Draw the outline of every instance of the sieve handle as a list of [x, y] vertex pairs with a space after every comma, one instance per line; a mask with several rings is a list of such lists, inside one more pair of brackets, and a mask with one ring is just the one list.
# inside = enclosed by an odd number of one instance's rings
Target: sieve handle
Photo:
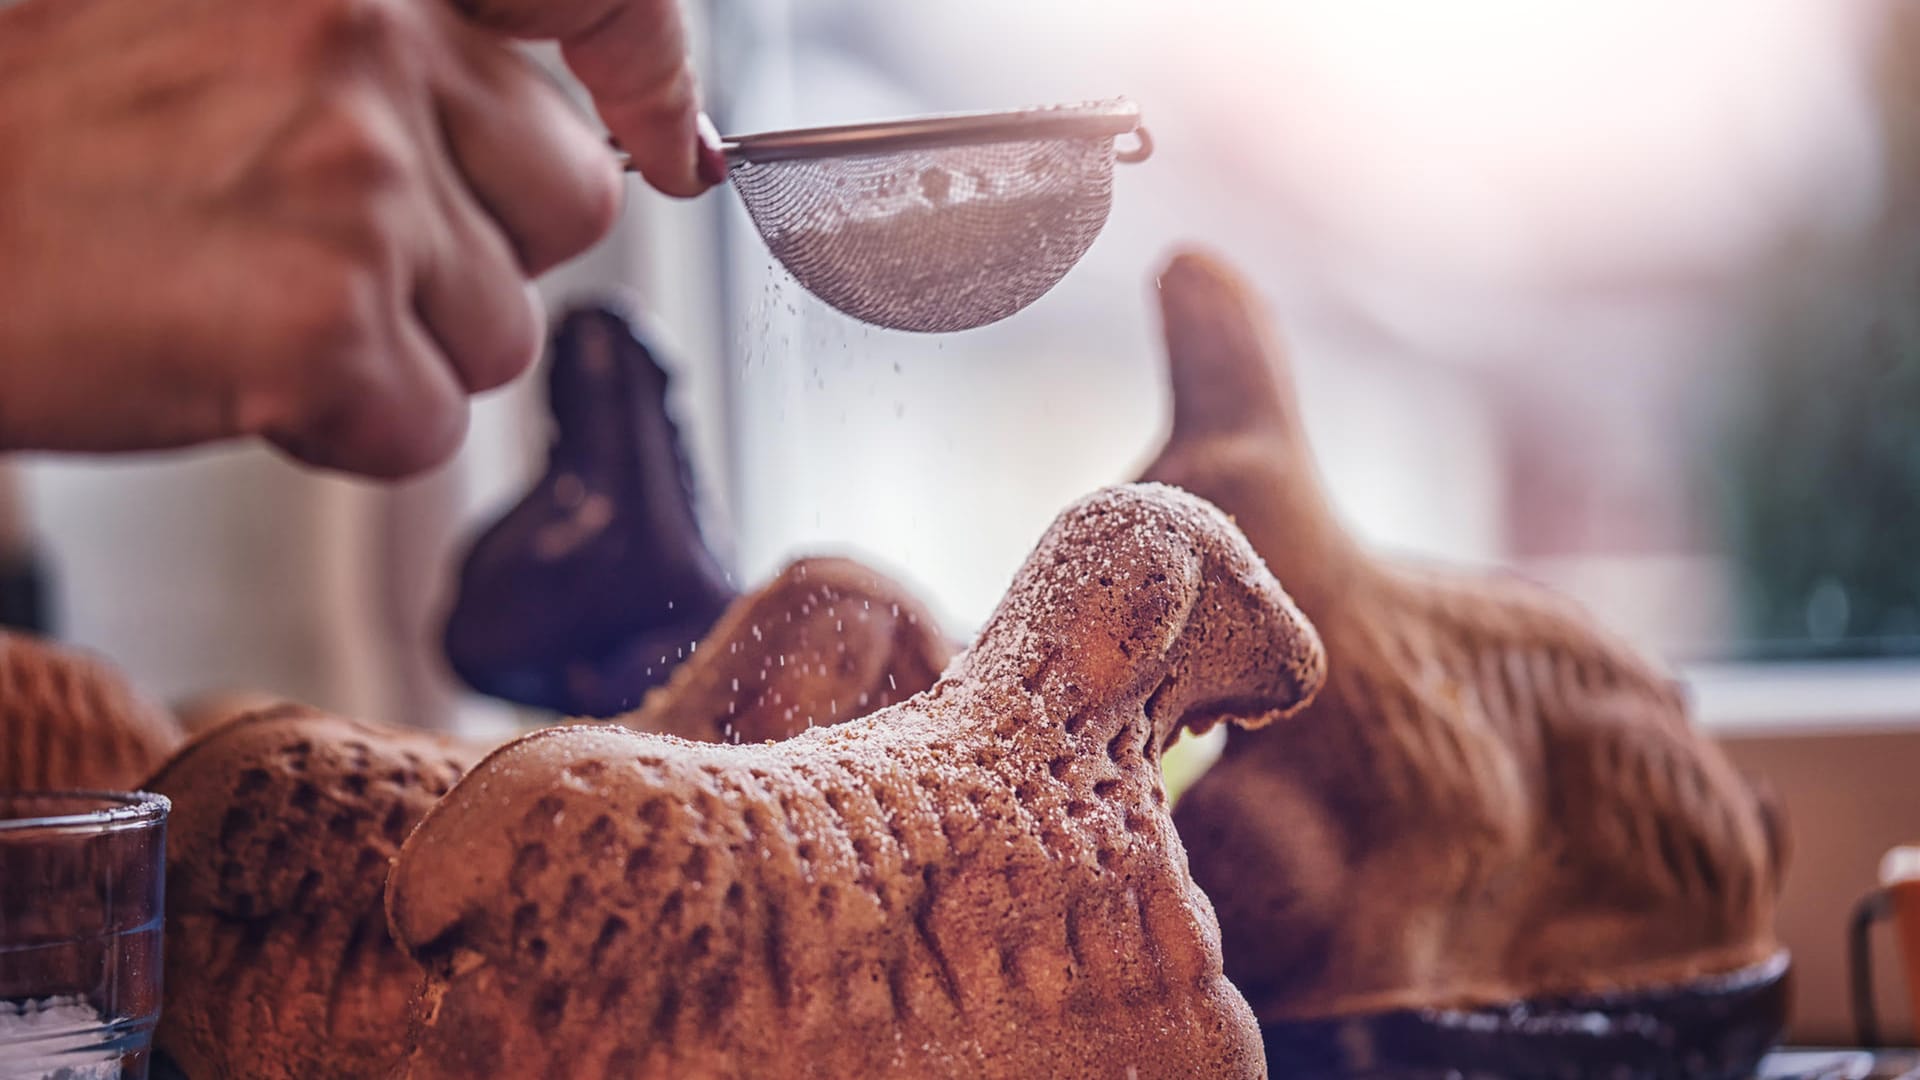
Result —
[[[723, 139], [720, 148], [732, 164], [772, 162], [878, 154], [908, 150], [1038, 140], [1135, 136], [1136, 146], [1117, 150], [1116, 159], [1128, 163], [1143, 161], [1152, 154], [1153, 144], [1134, 103], [1122, 99], [1091, 104], [989, 112], [957, 113], [891, 121], [757, 133]], [[632, 168], [628, 155], [615, 144], [613, 149], [624, 167]]]

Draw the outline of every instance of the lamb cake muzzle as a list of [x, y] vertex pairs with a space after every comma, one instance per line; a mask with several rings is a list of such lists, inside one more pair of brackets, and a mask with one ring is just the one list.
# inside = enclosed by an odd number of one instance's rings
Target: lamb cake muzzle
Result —
[[1319, 685], [1324, 663], [1314, 632], [1224, 515], [1190, 495], [1146, 484], [1103, 491], [1063, 513], [1040, 543], [972, 648], [926, 693], [868, 716], [765, 745], [709, 745], [597, 726], [548, 729], [507, 745], [476, 766], [409, 836], [391, 874], [387, 902], [395, 936], [429, 971], [419, 1027], [402, 1075], [417, 1080], [478, 1074], [581, 1077], [1264, 1077], [1258, 1029], [1241, 995], [1224, 979], [1212, 908], [1188, 876], [1157, 768], [1162, 746], [1182, 727], [1268, 724], [1297, 710]]
[[[1230, 513], [1322, 634], [1330, 666], [1326, 688], [1292, 723], [1230, 734], [1222, 760], [1185, 794], [1175, 816], [1198, 880], [1219, 911], [1230, 976], [1268, 1026], [1270, 1063], [1282, 1070], [1275, 1032], [1399, 1010], [1493, 1010], [1517, 1001], [1572, 1002], [1619, 1017], [1683, 1018], [1696, 1042], [1717, 1044], [1736, 1059], [1779, 1032], [1785, 992], [1771, 923], [1786, 856], [1778, 809], [1689, 724], [1684, 699], [1668, 676], [1557, 595], [1512, 578], [1443, 571], [1371, 557], [1341, 528], [1319, 483], [1276, 337], [1250, 288], [1214, 259], [1187, 254], [1159, 277], [1174, 398], [1173, 434], [1145, 477], [1184, 486]], [[1730, 1015], [1674, 991], [1697, 980], [1702, 994], [1748, 1003]], [[1479, 1017], [1460, 1026], [1517, 1038], [1534, 1029]], [[1591, 1061], [1603, 1072], [1627, 1042], [1593, 1040]], [[1448, 1067], [1471, 1067], [1458, 1040], [1445, 1041]], [[1649, 1024], [1619, 1024], [1623, 1039]]]
[[168, 855], [165, 1002], [155, 1044], [192, 1080], [385, 1079], [399, 1060], [422, 973], [390, 939], [382, 905], [387, 871], [401, 841], [478, 752], [435, 736], [346, 720], [295, 704], [239, 716], [195, 739], [152, 778], [148, 787], [173, 798]]

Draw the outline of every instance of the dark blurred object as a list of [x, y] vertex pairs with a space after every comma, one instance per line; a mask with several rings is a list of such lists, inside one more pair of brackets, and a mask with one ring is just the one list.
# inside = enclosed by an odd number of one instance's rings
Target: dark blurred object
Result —
[[1735, 392], [1739, 397], [1730, 446], [1725, 525], [1739, 586], [1745, 651], [1758, 656], [1850, 657], [1920, 654], [1920, 460], [1920, 273], [1910, 275], [1831, 300], [1831, 313], [1810, 312], [1812, 340], [1787, 341], [1761, 355]]
[[574, 309], [562, 319], [550, 345], [549, 404], [557, 426], [545, 473], [528, 495], [477, 539], [465, 563], [445, 636], [446, 654], [455, 672], [476, 690], [502, 699], [579, 716], [607, 717], [636, 705], [646, 690], [661, 683], [736, 595], [699, 530], [689, 466], [675, 425], [666, 408], [669, 378], [625, 316], [603, 305]]
[[19, 551], [0, 551], [0, 627], [16, 629], [44, 636], [51, 631], [48, 590], [48, 573], [43, 561], [31, 550]]
[[45, 636], [51, 630], [47, 566], [35, 549], [28, 526], [25, 501], [20, 491], [18, 478], [11, 465], [0, 459], [0, 628], [11, 628]]
[[1785, 1031], [1791, 996], [1789, 958], [1783, 953], [1752, 968], [1679, 986], [1624, 994], [1568, 996], [1469, 1010], [1401, 1010], [1338, 1019], [1262, 1024], [1270, 1074], [1298, 1078], [1365, 1077], [1422, 1080], [1456, 1077], [1551, 1078], [1562, 1080], [1731, 1080], [1750, 1077]]

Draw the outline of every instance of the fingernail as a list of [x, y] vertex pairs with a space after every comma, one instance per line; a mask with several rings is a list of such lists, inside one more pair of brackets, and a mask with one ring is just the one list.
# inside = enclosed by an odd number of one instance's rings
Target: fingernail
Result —
[[717, 129], [711, 119], [704, 111], [697, 116], [698, 145], [696, 150], [697, 168], [700, 179], [710, 185], [718, 185], [726, 181], [728, 170], [727, 159], [720, 145], [721, 141]]

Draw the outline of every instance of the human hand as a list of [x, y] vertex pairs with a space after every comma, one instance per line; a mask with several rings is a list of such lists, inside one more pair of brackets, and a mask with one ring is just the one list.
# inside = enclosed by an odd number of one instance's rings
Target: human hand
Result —
[[559, 41], [568, 65], [592, 95], [602, 119], [649, 184], [670, 195], [695, 196], [724, 181], [728, 167], [717, 134], [701, 114], [678, 0], [453, 0], [482, 25], [523, 38]]
[[465, 432], [467, 395], [507, 382], [538, 355], [544, 323], [527, 280], [596, 241], [617, 216], [622, 184], [611, 154], [561, 94], [506, 42], [436, 0], [30, 0], [0, 9], [0, 449], [126, 450], [175, 446], [259, 434], [309, 462], [386, 477], [416, 472], [449, 456]]

